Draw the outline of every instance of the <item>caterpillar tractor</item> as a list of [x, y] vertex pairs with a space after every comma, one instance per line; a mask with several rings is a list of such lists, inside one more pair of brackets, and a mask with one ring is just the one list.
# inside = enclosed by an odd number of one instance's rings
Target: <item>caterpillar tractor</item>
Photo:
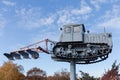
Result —
[[[36, 59], [39, 58], [39, 52], [45, 52], [43, 53], [51, 54], [51, 58], [55, 60], [56, 61], [62, 61], [71, 62], [69, 61], [73, 60], [77, 63], [75, 64], [87, 64], [99, 62], [104, 60], [108, 58], [109, 53], [111, 53], [112, 49], [112, 34], [110, 33], [105, 33], [107, 32], [101, 33], [90, 33], [90, 32], [85, 30], [84, 24], [67, 24], [69, 25], [64, 25], [61, 29], [62, 31], [58, 42], [52, 41], [48, 39], [46, 39], [24, 47], [19, 50], [11, 52], [10, 54], [6, 53], [3, 54], [10, 60], [19, 59], [21, 59], [21, 55], [22, 56], [23, 56], [22, 58], [29, 59], [30, 59], [29, 53], [30, 54], [32, 58]], [[46, 49], [40, 46], [37, 45], [41, 43], [42, 43], [45, 42]], [[52, 47], [49, 51], [49, 45], [52, 45]]]
[[112, 48], [112, 37], [111, 33], [105, 33], [107, 32], [101, 33], [90, 33], [88, 30], [87, 33], [83, 24], [71, 24], [69, 25], [65, 25], [61, 28], [62, 32], [60, 36], [59, 40], [55, 45], [53, 48], [52, 58], [57, 61], [65, 61], [70, 62], [71, 60], [75, 60], [76, 63], [81, 64], [87, 64], [99, 62], [106, 59], [106, 57], [107, 59], [110, 52], [111, 54]]

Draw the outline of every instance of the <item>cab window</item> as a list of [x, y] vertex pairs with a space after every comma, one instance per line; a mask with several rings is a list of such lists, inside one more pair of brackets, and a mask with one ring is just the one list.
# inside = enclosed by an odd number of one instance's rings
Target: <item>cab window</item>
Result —
[[65, 30], [66, 33], [70, 33], [71, 31], [71, 27], [66, 27]]
[[80, 27], [74, 27], [73, 30], [75, 32], [80, 32]]

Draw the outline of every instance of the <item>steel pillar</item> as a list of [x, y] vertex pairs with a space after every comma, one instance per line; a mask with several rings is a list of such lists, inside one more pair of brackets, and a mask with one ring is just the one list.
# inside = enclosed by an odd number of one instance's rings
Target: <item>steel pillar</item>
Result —
[[72, 60], [70, 63], [70, 80], [76, 80], [76, 65], [75, 60]]

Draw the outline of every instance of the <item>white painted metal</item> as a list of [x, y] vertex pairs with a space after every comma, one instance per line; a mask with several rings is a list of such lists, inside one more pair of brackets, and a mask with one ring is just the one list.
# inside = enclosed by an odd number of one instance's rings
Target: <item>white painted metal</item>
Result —
[[71, 60], [70, 65], [70, 80], [76, 80], [76, 65], [75, 60]]

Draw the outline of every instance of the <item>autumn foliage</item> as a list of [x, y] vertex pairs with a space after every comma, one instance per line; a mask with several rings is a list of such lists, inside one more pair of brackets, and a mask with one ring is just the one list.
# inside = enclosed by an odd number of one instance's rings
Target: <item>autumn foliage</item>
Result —
[[47, 80], [70, 80], [70, 73], [65, 69], [63, 69], [63, 70], [59, 72], [55, 72], [53, 76], [48, 76]]
[[16, 66], [18, 65], [11, 63], [13, 62], [5, 62], [1, 68], [0, 66], [0, 80], [24, 80], [25, 76], [19, 71], [19, 66]]
[[35, 67], [35, 68], [32, 69], [27, 72], [27, 74], [26, 79], [29, 80], [47, 80], [47, 77], [46, 72], [40, 69]]
[[112, 66], [112, 68], [105, 73], [101, 79], [102, 80], [120, 80], [119, 75], [119, 65], [120, 64], [116, 65], [116, 61], [115, 61]]
[[[19, 65], [14, 64], [11, 62], [5, 62], [0, 68], [0, 80], [70, 80], [70, 73], [66, 70], [68, 69], [62, 69], [61, 71], [53, 73], [55, 74], [51, 76], [47, 76], [47, 73], [43, 70], [39, 68], [35, 68], [37, 67], [31, 69], [28, 71], [26, 76], [23, 76], [25, 75], [21, 72], [24, 70], [22, 66], [17, 66]], [[89, 73], [86, 73], [82, 71], [80, 71], [81, 75], [81, 77], [77, 76], [77, 80], [120, 80], [119, 77], [120, 76], [119, 71], [119, 65], [120, 64], [116, 65], [116, 61], [115, 61], [112, 66], [111, 69], [104, 73], [104, 75], [100, 78], [95, 78], [94, 76], [90, 76]]]
[[80, 77], [79, 80], [101, 80], [98, 78], [93, 77], [95, 76], [90, 76], [89, 73], [86, 73], [82, 71], [80, 71], [81, 75], [81, 79]]

